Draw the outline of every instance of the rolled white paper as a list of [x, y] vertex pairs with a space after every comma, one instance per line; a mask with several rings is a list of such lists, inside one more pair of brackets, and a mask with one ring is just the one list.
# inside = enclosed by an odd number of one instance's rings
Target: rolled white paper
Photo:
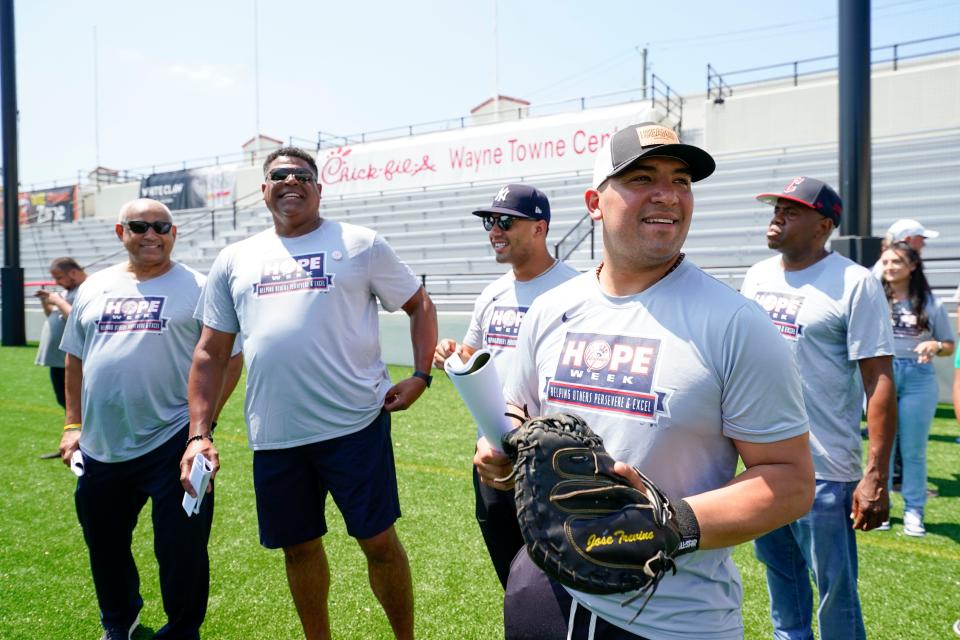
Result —
[[464, 363], [456, 354], [448, 358], [444, 365], [444, 369], [479, 427], [482, 434], [497, 450], [501, 450], [501, 437], [512, 429], [511, 421], [505, 415], [506, 405], [503, 395], [501, 382], [489, 351], [480, 348]]
[[75, 450], [71, 456], [70, 470], [78, 477], [82, 476], [84, 473], [84, 466], [82, 454], [79, 448]]

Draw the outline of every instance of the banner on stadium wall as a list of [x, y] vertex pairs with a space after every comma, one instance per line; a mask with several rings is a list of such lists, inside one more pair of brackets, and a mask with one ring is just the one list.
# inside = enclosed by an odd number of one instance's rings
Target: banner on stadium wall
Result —
[[218, 166], [152, 174], [140, 182], [140, 197], [158, 200], [172, 210], [222, 207], [231, 205], [236, 197], [236, 168]]
[[78, 191], [77, 185], [21, 193], [19, 201], [19, 215], [21, 224], [66, 223], [73, 223], [77, 217], [78, 211], [77, 199]]
[[500, 123], [322, 150], [317, 159], [325, 194], [338, 195], [459, 183], [591, 169], [595, 155], [607, 138], [625, 125], [654, 119], [648, 103], [622, 105]]
[[[77, 185], [68, 186], [18, 193], [18, 200], [19, 221], [21, 225], [52, 223], [73, 223], [78, 215], [78, 192]], [[3, 192], [0, 188], [0, 208], [2, 208]]]

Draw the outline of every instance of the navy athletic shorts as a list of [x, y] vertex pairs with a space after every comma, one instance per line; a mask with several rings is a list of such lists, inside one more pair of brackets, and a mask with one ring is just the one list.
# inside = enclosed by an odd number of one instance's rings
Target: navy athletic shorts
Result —
[[390, 429], [390, 413], [382, 411], [372, 423], [360, 431], [341, 437], [288, 449], [260, 450], [254, 452], [253, 474], [261, 545], [268, 548], [288, 547], [315, 539], [326, 533], [325, 504], [327, 493], [331, 494], [344, 519], [348, 533], [358, 539], [370, 538], [388, 529], [400, 516], [399, 501]]

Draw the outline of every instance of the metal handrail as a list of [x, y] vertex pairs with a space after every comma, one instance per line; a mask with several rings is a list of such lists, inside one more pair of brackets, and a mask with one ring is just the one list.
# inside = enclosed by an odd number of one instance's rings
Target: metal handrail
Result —
[[682, 131], [683, 107], [684, 101], [682, 97], [678, 94], [660, 77], [655, 74], [651, 74], [651, 82], [649, 86], [650, 94], [651, 108], [655, 108], [659, 103], [664, 109], [668, 118], [676, 114], [676, 130], [678, 134]]
[[[712, 98], [715, 104], [722, 104], [728, 96], [732, 95], [733, 91], [725, 82], [720, 74], [708, 62], [707, 67], [707, 99], [710, 100]], [[716, 89], [716, 94], [714, 97], [714, 89]]]
[[[590, 245], [590, 253], [591, 259], [595, 259], [595, 224], [593, 219], [588, 212], [557, 242], [554, 245], [554, 257], [559, 260], [567, 260], [572, 253], [583, 243], [587, 236], [591, 238]], [[589, 220], [590, 226], [589, 230], [580, 237], [569, 251], [561, 257], [560, 254], [560, 247], [580, 226], [585, 220]]]
[[[465, 128], [470, 125], [471, 116], [464, 115], [455, 117], [376, 130], [344, 134], [319, 131], [316, 143], [316, 150], [327, 148], [351, 145]], [[520, 118], [526, 118], [586, 109], [588, 101], [600, 101], [610, 98], [620, 98], [626, 96], [637, 96], [637, 99], [629, 98], [604, 106], [609, 106], [644, 100], [644, 90], [641, 86], [618, 91], [539, 104], [534, 104], [500, 110], [491, 115], [511, 115], [515, 113]], [[571, 108], [557, 108], [568, 106]]]
[[[731, 85], [723, 79], [731, 76], [749, 74], [776, 69], [789, 68], [789, 72], [783, 75], [765, 76], [736, 83], [732, 86], [792, 79], [794, 87], [798, 85], [800, 77], [835, 71], [837, 66], [801, 71], [800, 66], [804, 65], [838, 59], [838, 54], [821, 56], [727, 72], [722, 76], [711, 64], [707, 64], [707, 99], [714, 98], [714, 103], [722, 103], [726, 97], [732, 94]], [[897, 72], [900, 61], [921, 57], [936, 55], [960, 50], [960, 45], [941, 49], [908, 55], [901, 55], [900, 50], [903, 47], [947, 39], [960, 38], [960, 32], [880, 46], [871, 48], [872, 53], [888, 50], [892, 52], [889, 58], [873, 58], [871, 64], [876, 65], [892, 62], [892, 69]]]

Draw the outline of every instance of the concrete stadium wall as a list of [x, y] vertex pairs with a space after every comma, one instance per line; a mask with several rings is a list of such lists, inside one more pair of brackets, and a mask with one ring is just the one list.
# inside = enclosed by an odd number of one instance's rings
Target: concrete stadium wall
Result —
[[94, 211], [85, 211], [85, 216], [106, 219], [116, 219], [121, 207], [126, 203], [139, 197], [140, 181], [135, 181], [119, 184], [101, 186], [99, 192], [94, 192], [93, 203]]
[[[408, 318], [404, 312], [388, 313], [380, 312], [380, 338], [382, 357], [386, 363], [413, 367], [413, 360]], [[450, 337], [460, 341], [468, 328], [470, 317], [470, 313], [438, 313], [439, 337]], [[940, 390], [939, 402], [950, 403], [953, 383], [953, 358], [935, 358], [935, 367]], [[45, 319], [40, 309], [26, 309], [26, 328], [27, 340], [37, 342]], [[955, 323], [956, 319], [950, 318]]]
[[[794, 145], [837, 142], [838, 135], [839, 101], [837, 75], [832, 73], [811, 77], [800, 77], [798, 87], [788, 82], [734, 88], [734, 93], [721, 104], [706, 103], [704, 115], [704, 145], [713, 154]], [[875, 69], [872, 75], [871, 117], [872, 137], [900, 134], [904, 132], [948, 128], [960, 125], [960, 56], [902, 64], [897, 71], [887, 68]]]
[[[413, 366], [413, 356], [410, 335], [410, 328], [408, 316], [403, 311], [392, 313], [380, 312], [380, 341], [383, 360], [389, 364]], [[470, 313], [438, 313], [439, 338], [452, 337], [459, 342], [463, 337], [469, 325], [470, 319]]]

